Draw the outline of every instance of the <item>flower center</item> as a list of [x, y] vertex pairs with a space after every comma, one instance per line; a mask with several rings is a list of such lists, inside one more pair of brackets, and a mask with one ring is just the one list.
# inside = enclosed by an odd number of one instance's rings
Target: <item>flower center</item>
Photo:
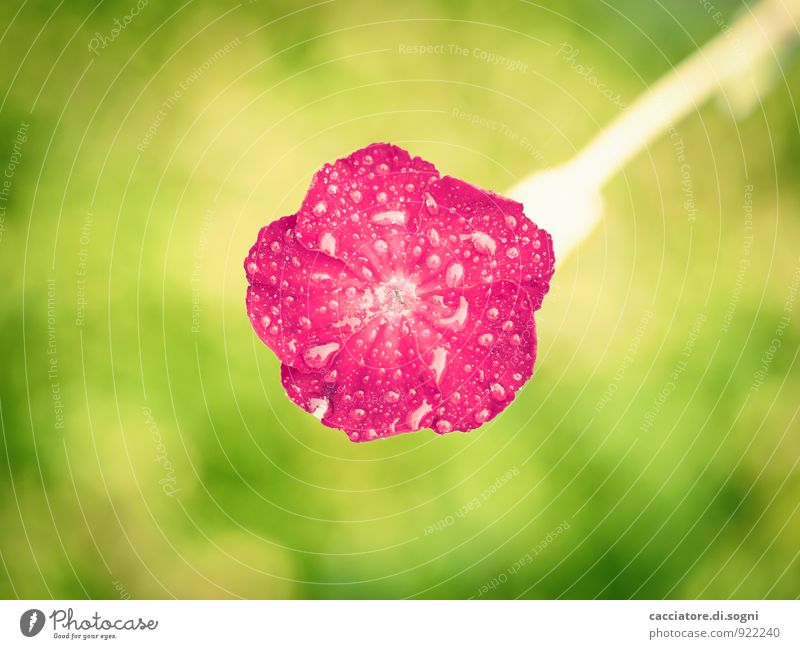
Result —
[[394, 317], [409, 316], [413, 311], [415, 306], [419, 299], [416, 292], [417, 287], [415, 282], [405, 277], [395, 276], [378, 286], [375, 292], [380, 312], [387, 317]]

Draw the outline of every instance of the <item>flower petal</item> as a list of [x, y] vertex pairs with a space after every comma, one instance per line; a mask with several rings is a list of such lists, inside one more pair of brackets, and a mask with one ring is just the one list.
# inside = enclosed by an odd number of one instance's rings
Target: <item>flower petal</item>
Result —
[[319, 251], [346, 262], [355, 273], [370, 280], [386, 279], [401, 268], [405, 255], [406, 233], [414, 230], [426, 188], [439, 175], [433, 165], [417, 157], [412, 158], [405, 150], [392, 145], [379, 143], [371, 145], [322, 168], [315, 176], [298, 215], [297, 238], [307, 249]]
[[245, 261], [245, 269], [249, 284], [247, 295], [247, 310], [252, 325], [259, 336], [276, 354], [282, 362], [309, 371], [321, 369], [327, 365], [349, 335], [359, 327], [368, 314], [370, 293], [362, 279], [356, 276], [340, 261], [309, 250], [298, 244], [294, 237], [295, 216], [286, 216], [264, 227]]
[[454, 314], [448, 318], [440, 318], [430, 323], [418, 322], [414, 334], [420, 348], [420, 353], [437, 387], [440, 398], [431, 427], [441, 434], [456, 430], [466, 431], [477, 427], [499, 414], [513, 399], [516, 393], [532, 374], [536, 353], [536, 338], [531, 297], [515, 283], [502, 281], [485, 287], [479, 286], [462, 291], [448, 290], [435, 299]]
[[551, 237], [526, 217], [521, 204], [447, 175], [428, 186], [424, 206], [419, 218], [417, 242], [426, 242], [432, 250], [426, 258], [422, 290], [440, 290], [458, 285], [469, 287], [499, 281], [511, 281], [525, 288], [531, 296], [534, 309], [538, 309], [546, 292], [555, 267]]

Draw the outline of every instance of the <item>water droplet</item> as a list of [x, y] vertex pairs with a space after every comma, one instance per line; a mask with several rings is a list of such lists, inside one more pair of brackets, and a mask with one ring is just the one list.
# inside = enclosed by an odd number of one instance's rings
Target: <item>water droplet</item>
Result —
[[514, 216], [510, 215], [506, 215], [505, 220], [505, 222], [508, 228], [512, 230], [516, 228], [517, 224], [516, 218]]
[[328, 399], [323, 397], [324, 398], [310, 398], [308, 404], [308, 409], [314, 416], [320, 420], [324, 417], [327, 412], [330, 405]]
[[316, 204], [314, 208], [314, 212], [318, 215], [325, 213], [327, 209], [327, 204], [323, 201], [321, 201]]
[[385, 401], [390, 404], [395, 404], [399, 402], [400, 398], [400, 394], [395, 391], [389, 391], [385, 393], [384, 398]]
[[422, 249], [419, 245], [413, 247], [411, 251], [411, 252], [414, 257], [419, 257], [422, 253]]
[[435, 247], [439, 245], [440, 241], [440, 237], [438, 231], [432, 228], [428, 231], [428, 239], [431, 245]]
[[270, 249], [275, 253], [279, 253], [282, 249], [281, 243], [279, 241], [275, 240], [270, 245]]
[[475, 414], [475, 420], [481, 424], [485, 422], [489, 419], [490, 413], [489, 409], [484, 408]]
[[389, 170], [389, 166], [385, 163], [380, 163], [377, 168], [378, 172], [384, 174], [382, 173], [387, 173]]
[[520, 381], [522, 379], [522, 375], [519, 373], [514, 373], [513, 375], [513, 379], [516, 381]]
[[492, 237], [485, 233], [481, 232], [474, 232], [471, 236], [472, 242], [478, 252], [487, 255], [494, 255], [496, 248], [496, 243]]
[[439, 256], [435, 254], [433, 254], [428, 257], [426, 261], [426, 265], [431, 269], [437, 269], [441, 264], [441, 260]]
[[500, 401], [504, 399], [506, 392], [504, 387], [498, 383], [494, 383], [490, 388], [491, 396], [496, 400]]
[[321, 251], [327, 254], [332, 256], [335, 254], [336, 246], [336, 239], [332, 234], [328, 233], [323, 233], [320, 238], [320, 242], [319, 246]]
[[492, 307], [488, 309], [486, 313], [487, 317], [491, 320], [495, 320], [499, 317], [499, 312], [497, 308], [493, 307]]
[[389, 211], [377, 213], [372, 216], [372, 221], [381, 224], [392, 224], [405, 225], [406, 213], [402, 211], [396, 210], [394, 211]]
[[258, 270], [257, 264], [252, 261], [248, 263], [247, 269], [250, 274], [255, 274]]
[[384, 192], [379, 192], [376, 196], [376, 200], [380, 203], [385, 203], [387, 200], [387, 194]]
[[365, 410], [364, 410], [360, 408], [355, 408], [350, 411], [352, 418], [358, 421], [363, 419], [364, 418], [366, 414]]
[[532, 247], [535, 249], [539, 249], [541, 246], [541, 242], [539, 239], [535, 239], [532, 243]]
[[515, 247], [511, 247], [506, 250], [506, 256], [511, 259], [514, 259], [518, 257], [519, 253], [518, 249]]
[[510, 341], [513, 346], [519, 346], [521, 343], [521, 337], [517, 334], [513, 334], [511, 337]]
[[303, 352], [303, 357], [307, 365], [315, 369], [319, 369], [323, 367], [331, 356], [340, 349], [339, 343], [332, 342], [308, 348]]
[[388, 245], [385, 240], [380, 239], [375, 241], [373, 245], [375, 249], [378, 253], [385, 254], [388, 250]]
[[357, 189], [350, 192], [350, 196], [352, 200], [356, 203], [360, 202], [362, 198], [362, 193], [358, 190]]
[[305, 316], [301, 316], [299, 319], [299, 324], [300, 322], [301, 327], [307, 330], [311, 328], [311, 320]]
[[480, 345], [484, 346], [488, 346], [492, 344], [494, 340], [494, 336], [490, 333], [485, 333], [478, 336], [478, 341]]
[[436, 424], [436, 431], [441, 434], [444, 434], [452, 431], [452, 425], [449, 421], [444, 419], [440, 419]]
[[449, 266], [446, 273], [446, 282], [449, 288], [456, 287], [462, 280], [464, 276], [464, 268], [460, 263], [456, 262]]
[[429, 213], [434, 214], [438, 213], [438, 205], [436, 201], [431, 194], [426, 192], [424, 198], [425, 206]]
[[337, 185], [333, 184], [332, 184], [327, 187], [327, 191], [330, 195], [334, 195], [337, 193], [338, 189]]
[[324, 375], [323, 380], [327, 383], [335, 383], [336, 379], [337, 379], [338, 373], [336, 369], [332, 369], [332, 370], [328, 372]]
[[363, 158], [363, 163], [367, 165], [371, 165], [374, 161], [372, 156], [370, 154], [366, 154]]
[[405, 185], [404, 189], [408, 192], [413, 192], [415, 188], [414, 184], [410, 183], [409, 183]]
[[503, 331], [508, 332], [512, 331], [514, 328], [514, 323], [510, 320], [508, 320], [503, 323], [502, 328]]
[[265, 329], [270, 326], [271, 320], [268, 315], [264, 315], [261, 319], [261, 323], [263, 328]]

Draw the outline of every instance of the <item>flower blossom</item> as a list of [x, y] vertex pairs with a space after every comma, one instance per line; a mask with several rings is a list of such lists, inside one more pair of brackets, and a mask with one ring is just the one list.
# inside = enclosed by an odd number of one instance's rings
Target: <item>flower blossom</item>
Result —
[[537, 345], [534, 315], [548, 290], [554, 266], [551, 237], [526, 217], [521, 204], [452, 177], [440, 175], [434, 166], [397, 146], [375, 143], [317, 171], [299, 211], [264, 226], [244, 263], [248, 283], [247, 312], [255, 332], [281, 361], [281, 381], [290, 399], [327, 425], [345, 431], [352, 441], [366, 441], [426, 428], [442, 433], [473, 430], [501, 413], [532, 374]]

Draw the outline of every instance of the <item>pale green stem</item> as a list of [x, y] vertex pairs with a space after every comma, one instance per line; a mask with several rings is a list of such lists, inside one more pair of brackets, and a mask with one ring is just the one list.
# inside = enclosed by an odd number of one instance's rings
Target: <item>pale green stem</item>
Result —
[[800, 18], [800, 0], [763, 0], [759, 5], [749, 10], [730, 27], [680, 64], [670, 73], [653, 85], [624, 112], [589, 142], [566, 166], [597, 191], [627, 162], [655, 138], [718, 91], [722, 85], [741, 76], [742, 83], [753, 83], [746, 76], [753, 65], [763, 58], [775, 55], [775, 50], [791, 38], [798, 36], [798, 22]]

